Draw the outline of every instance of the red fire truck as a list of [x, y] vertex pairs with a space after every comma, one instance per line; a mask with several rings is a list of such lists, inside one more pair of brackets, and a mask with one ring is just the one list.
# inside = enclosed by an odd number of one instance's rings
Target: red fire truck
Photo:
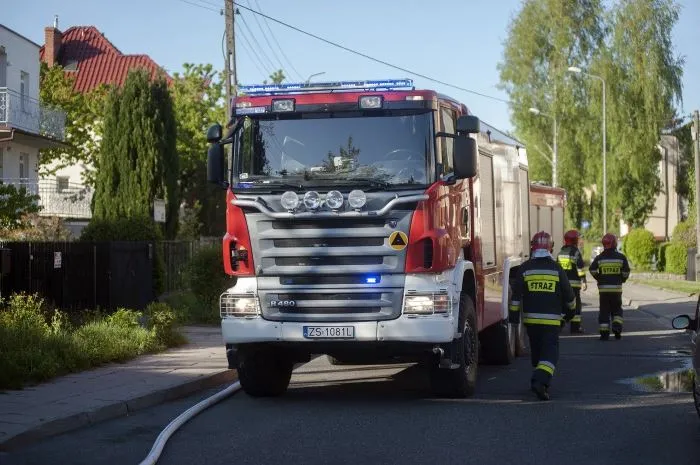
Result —
[[[220, 124], [209, 128], [208, 179], [226, 189], [227, 207], [223, 251], [224, 271], [235, 279], [220, 297], [221, 324], [230, 367], [237, 369], [243, 389], [252, 396], [274, 396], [286, 392], [294, 365], [322, 353], [341, 363], [372, 363], [398, 359], [421, 362], [429, 371], [436, 395], [465, 398], [474, 392], [479, 361], [506, 365], [524, 350], [523, 327], [510, 327], [507, 320], [508, 280], [529, 253], [529, 183], [525, 148], [515, 140], [478, 120], [462, 103], [431, 90], [416, 90], [410, 79], [392, 80], [246, 86], [232, 105], [232, 119], [225, 136]], [[224, 146], [231, 144], [231, 152], [225, 156]]]

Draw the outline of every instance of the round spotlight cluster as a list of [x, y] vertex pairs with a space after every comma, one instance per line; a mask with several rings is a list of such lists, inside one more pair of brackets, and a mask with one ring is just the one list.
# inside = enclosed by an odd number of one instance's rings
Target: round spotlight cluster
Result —
[[366, 197], [365, 193], [361, 190], [354, 190], [349, 193], [348, 198], [348, 202], [353, 209], [361, 209], [366, 203]]
[[314, 191], [308, 191], [304, 196], [303, 202], [306, 208], [310, 210], [315, 210], [319, 208], [321, 204], [321, 198], [318, 192]]
[[289, 211], [295, 210], [298, 206], [300, 202], [298, 195], [292, 191], [287, 191], [282, 194], [281, 199], [281, 203], [282, 207]]
[[334, 190], [327, 193], [325, 198], [325, 202], [332, 210], [336, 210], [341, 208], [343, 204], [344, 200], [342, 193], [336, 190]]

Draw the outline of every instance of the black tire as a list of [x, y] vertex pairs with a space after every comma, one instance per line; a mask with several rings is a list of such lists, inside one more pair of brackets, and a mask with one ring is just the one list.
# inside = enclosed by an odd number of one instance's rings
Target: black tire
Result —
[[451, 346], [452, 362], [458, 364], [460, 368], [452, 369], [442, 369], [436, 363], [431, 366], [431, 383], [433, 391], [437, 396], [453, 398], [465, 398], [473, 395], [476, 388], [479, 354], [478, 330], [475, 307], [471, 297], [466, 294], [462, 293], [460, 297], [459, 324], [462, 334], [460, 338], [453, 340]]
[[481, 339], [482, 354], [484, 363], [498, 365], [506, 365], [510, 364], [514, 361], [516, 354], [516, 336], [517, 327], [513, 327], [506, 321], [502, 321], [484, 330]]
[[700, 417], [700, 372], [696, 372], [695, 374], [694, 385], [693, 396], [695, 408], [697, 412], [697, 413]]
[[253, 397], [272, 397], [279, 396], [285, 393], [289, 385], [293, 368], [293, 362], [278, 354], [272, 351], [253, 351], [249, 353], [243, 353], [238, 368], [238, 376], [243, 390], [249, 395]]

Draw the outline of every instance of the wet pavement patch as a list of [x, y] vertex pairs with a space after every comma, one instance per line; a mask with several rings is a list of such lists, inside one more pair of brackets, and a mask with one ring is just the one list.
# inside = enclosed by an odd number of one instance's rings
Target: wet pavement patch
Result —
[[694, 378], [695, 374], [692, 368], [683, 368], [683, 369], [659, 373], [637, 377], [620, 381], [621, 383], [631, 385], [635, 390], [643, 392], [691, 393], [693, 389]]

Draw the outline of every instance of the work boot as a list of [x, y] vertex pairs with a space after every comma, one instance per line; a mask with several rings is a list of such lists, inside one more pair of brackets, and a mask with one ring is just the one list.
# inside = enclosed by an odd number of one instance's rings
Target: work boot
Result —
[[609, 339], [609, 333], [605, 332], [601, 332], [600, 335], [600, 340], [603, 341], [608, 341]]
[[622, 332], [614, 332], [614, 335], [616, 340], [620, 340], [622, 336], [621, 333]]
[[546, 401], [551, 400], [548, 391], [547, 386], [540, 383], [534, 382], [536, 383], [532, 383], [531, 389], [533, 393], [537, 396], [540, 401]]
[[573, 334], [583, 334], [584, 332], [583, 328], [581, 327], [580, 323], [572, 323], [570, 329], [570, 333]]

